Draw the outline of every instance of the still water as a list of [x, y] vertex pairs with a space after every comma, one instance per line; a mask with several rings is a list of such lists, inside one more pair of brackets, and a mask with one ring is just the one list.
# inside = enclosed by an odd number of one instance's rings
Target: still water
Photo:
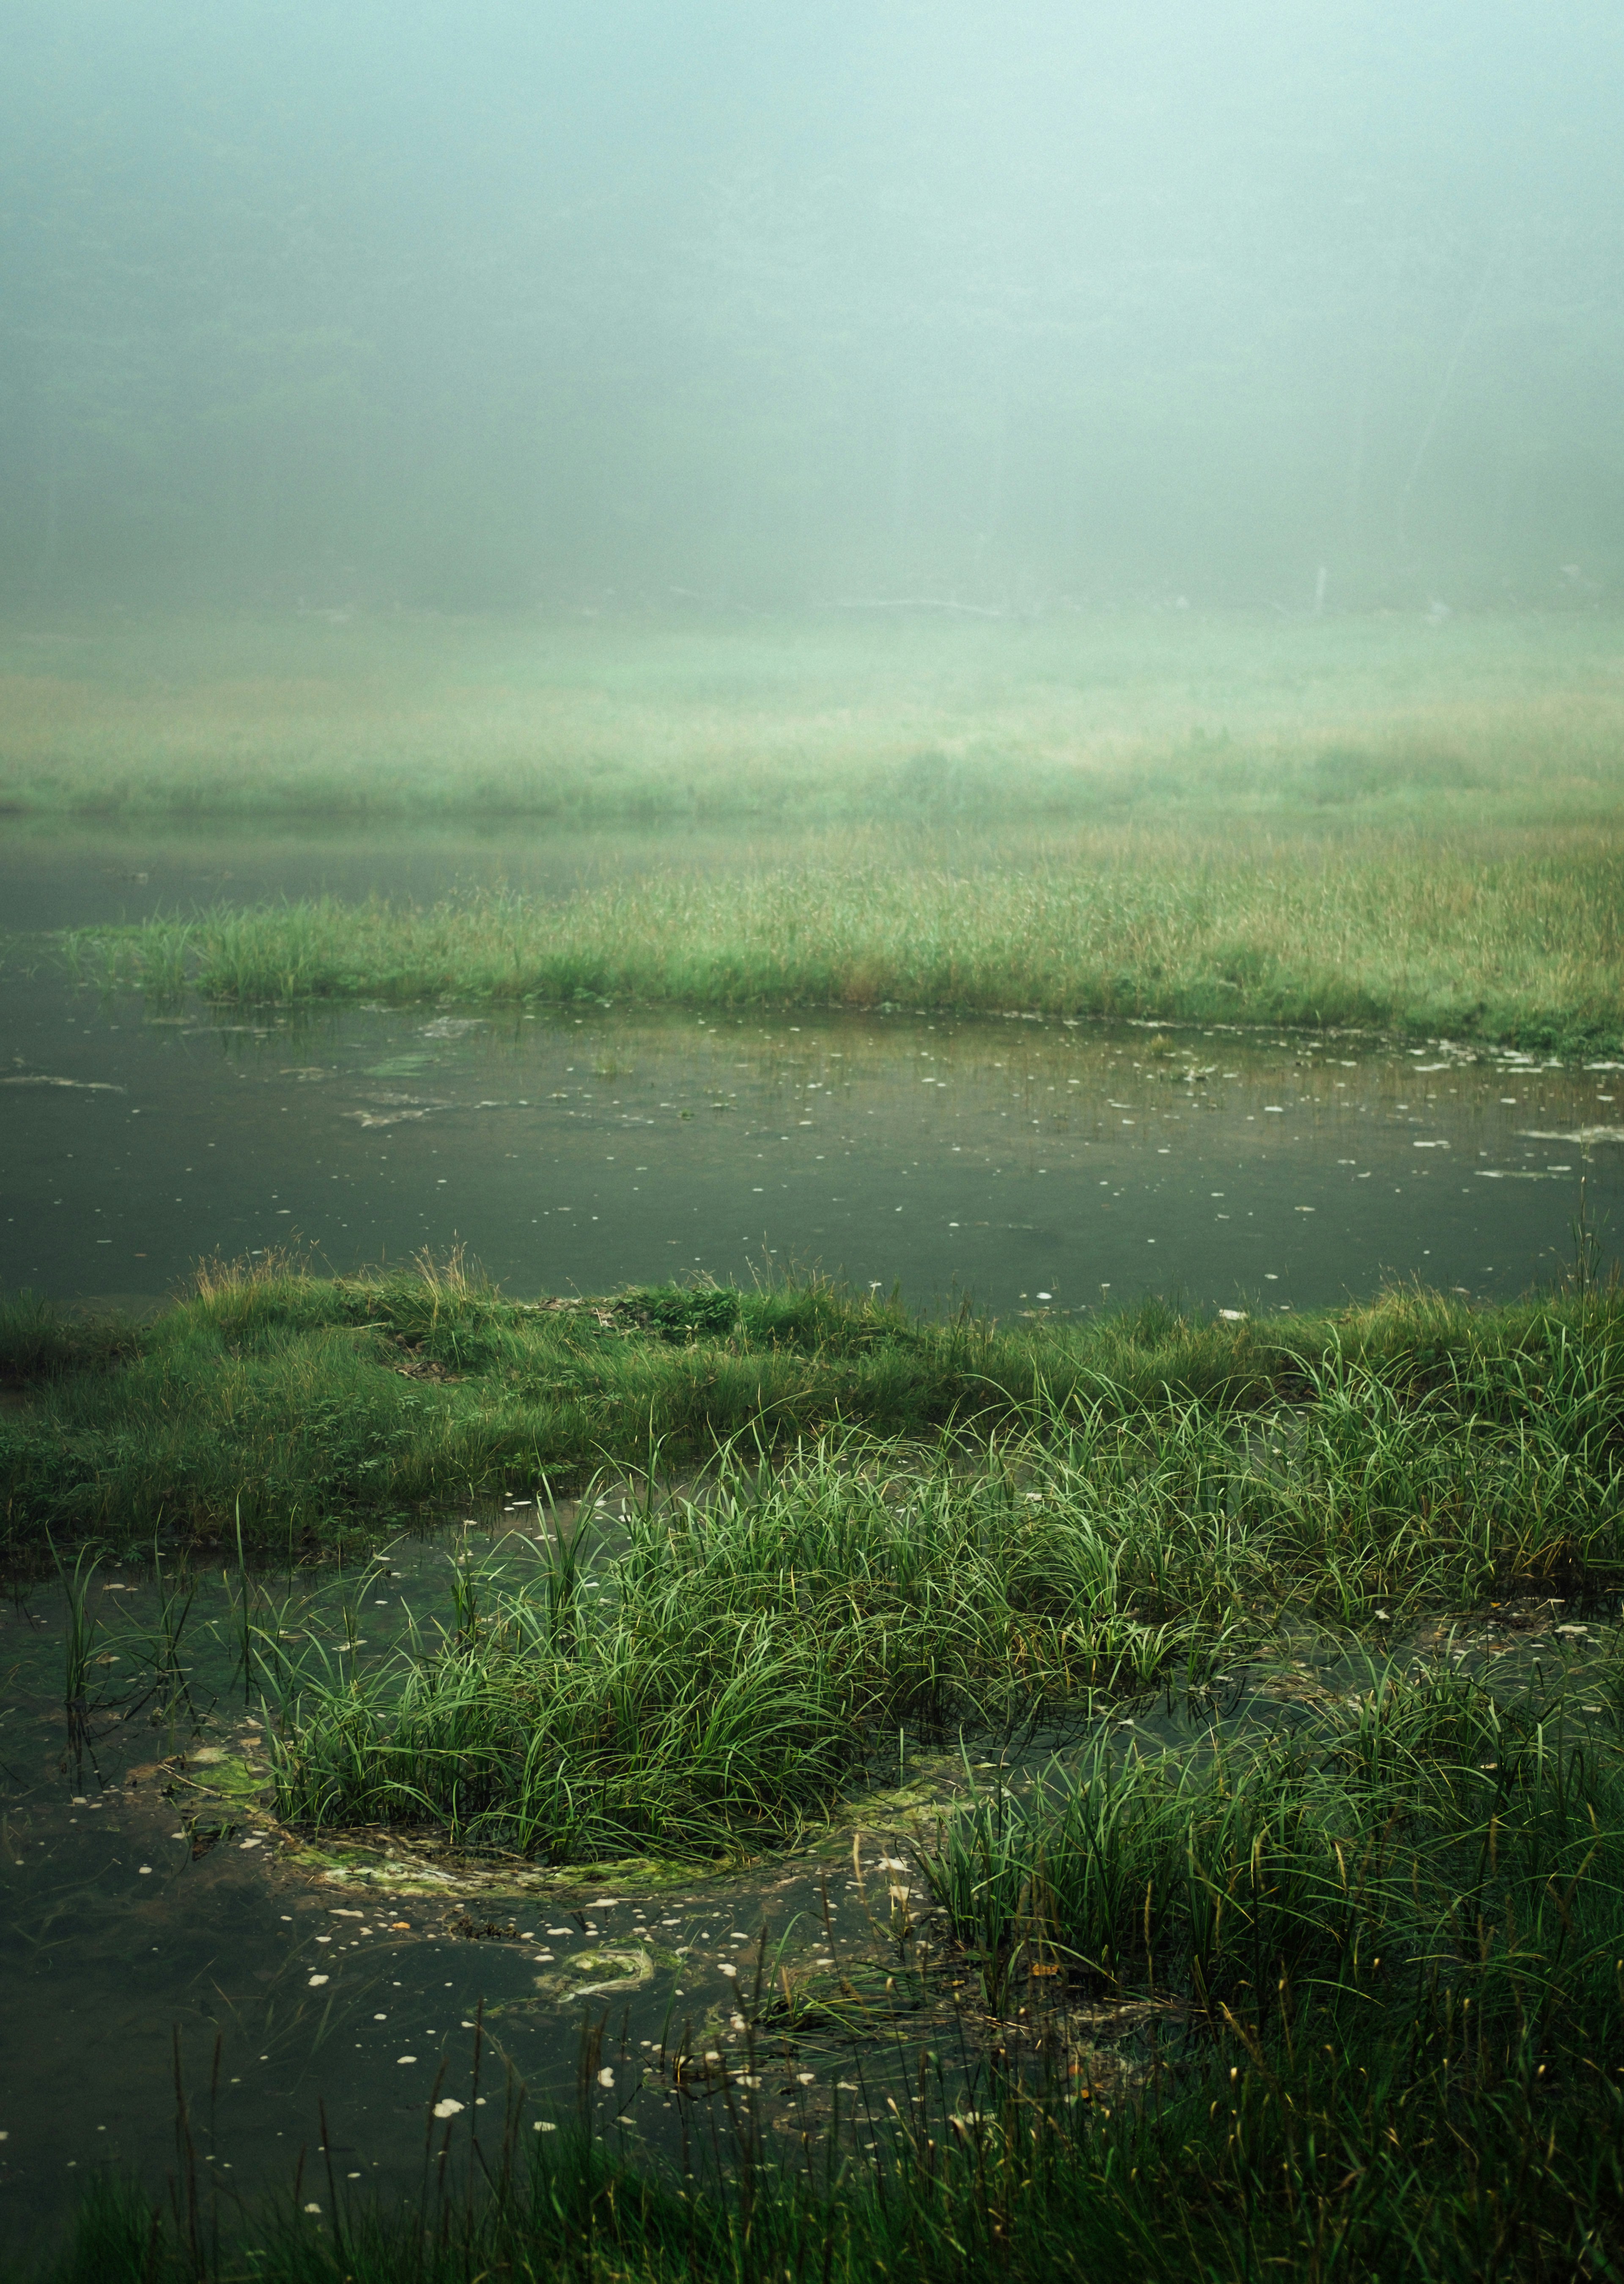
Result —
[[1159, 1291], [1255, 1312], [1332, 1304], [1405, 1277], [1480, 1297], [1511, 1295], [1569, 1257], [1581, 1175], [1598, 1221], [1617, 1205], [1623, 1130], [1615, 1068], [1568, 1068], [1508, 1054], [1224, 1032], [802, 1013], [795, 1020], [594, 1010], [588, 1014], [372, 1007], [316, 1015], [99, 1000], [39, 972], [9, 980], [0, 1024], [0, 1281], [65, 1300], [156, 1303], [200, 1255], [305, 1247], [336, 1271], [460, 1243], [512, 1293], [603, 1292], [627, 1283], [818, 1269], [932, 1305], [966, 1290], [989, 1308], [1079, 1311]]

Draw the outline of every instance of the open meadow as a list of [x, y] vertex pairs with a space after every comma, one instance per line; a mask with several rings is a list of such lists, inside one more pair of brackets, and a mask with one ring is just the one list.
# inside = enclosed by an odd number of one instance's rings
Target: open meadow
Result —
[[1053, 610], [1038, 619], [832, 611], [799, 616], [621, 614], [460, 618], [428, 613], [114, 616], [11, 622], [0, 629], [0, 801], [12, 816], [502, 817], [566, 823], [765, 817], [782, 822], [1165, 817], [1170, 808], [1311, 818], [1375, 808], [1384, 818], [1536, 825], [1590, 824], [1615, 812], [1624, 776], [1624, 656], [1610, 612], [1299, 616], [1238, 612]]
[[[1624, 661], [1611, 618], [1250, 620], [1169, 612], [1007, 622], [534, 623], [388, 620], [120, 623], [86, 631], [11, 630], [0, 782], [15, 849], [51, 849], [74, 825], [137, 834], [283, 829], [297, 818], [458, 835], [503, 825], [469, 860], [463, 891], [422, 903], [378, 880], [372, 898], [310, 894], [313, 859], [264, 903], [166, 910], [129, 933], [71, 943], [83, 978], [263, 1002], [322, 996], [636, 999], [726, 1006], [814, 1003], [1381, 1028], [1603, 1052], [1624, 1036], [1619, 917], [1624, 907]], [[620, 826], [668, 837], [619, 878], [560, 885], [572, 831]], [[545, 853], [552, 885], [537, 893], [526, 875]]]

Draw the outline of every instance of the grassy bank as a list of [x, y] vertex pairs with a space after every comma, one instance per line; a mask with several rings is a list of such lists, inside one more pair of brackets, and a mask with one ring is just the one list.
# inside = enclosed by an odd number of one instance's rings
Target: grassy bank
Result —
[[512, 865], [571, 878], [545, 845], [563, 827], [739, 826], [780, 836], [784, 862], [702, 835], [687, 873], [661, 871], [549, 902], [491, 892], [421, 909], [320, 900], [166, 919], [71, 937], [68, 955], [84, 978], [260, 1001], [344, 996], [875, 1005], [1378, 1027], [1604, 1049], [1624, 1041], [1624, 690], [1617, 627], [1601, 619], [1301, 621], [1173, 614], [1091, 618], [1068, 613], [1032, 624], [818, 619], [778, 622], [171, 622], [0, 631], [0, 806], [32, 818], [350, 819], [506, 823]]
[[323, 899], [234, 908], [71, 935], [65, 946], [75, 972], [87, 982], [256, 1002], [344, 997], [566, 1002], [581, 997], [722, 1005], [875, 1005], [1361, 1027], [1581, 1048], [1624, 1039], [1624, 839], [1616, 830], [1456, 833], [1443, 839], [1365, 828], [1339, 834], [1269, 833], [1232, 824], [1204, 829], [1102, 828], [1007, 849], [999, 864], [904, 861], [898, 851], [719, 878], [663, 874], [552, 902], [490, 891], [422, 908]]
[[773, 2131], [798, 2061], [795, 2038], [758, 2030], [738, 2071], [671, 2072], [663, 2053], [642, 2071], [686, 2111], [683, 2167], [631, 2158], [592, 2133], [589, 2099], [573, 2131], [533, 2137], [521, 2087], [510, 2081], [505, 2116], [468, 2136], [479, 2059], [453, 2124], [428, 2126], [422, 2197], [384, 2213], [335, 2177], [321, 2116], [292, 2193], [247, 2216], [225, 2201], [183, 2122], [180, 2174], [167, 2202], [108, 2185], [90, 2192], [71, 2249], [38, 2284], [163, 2284], [256, 2278], [271, 2284], [471, 2284], [486, 2278], [754, 2284], [785, 2279], [1021, 2280], [1242, 2284], [1270, 2272], [1323, 2283], [1401, 2275], [1439, 2284], [1610, 2277], [1624, 2214], [1624, 2047], [1619, 1986], [1624, 1936], [1624, 1705], [1615, 1643], [1581, 1709], [1549, 1687], [1494, 1693], [1441, 1659], [1429, 1671], [1391, 1670], [1350, 1701], [1331, 1696], [1294, 1728], [1250, 1733], [1198, 1756], [1136, 1756], [1098, 1739], [1032, 1795], [973, 1798], [947, 1824], [924, 1870], [946, 1918], [939, 1980], [966, 1998], [961, 2029], [920, 2054], [906, 2109], [871, 2082], [859, 2047], [840, 2056], [845, 2111]]
[[1617, 622], [1594, 614], [1285, 619], [1272, 614], [1057, 612], [1035, 623], [813, 613], [795, 620], [365, 617], [107, 618], [0, 627], [0, 805], [37, 816], [530, 816], [575, 824], [762, 817], [790, 821], [1164, 813], [1169, 805], [1333, 813], [1364, 802], [1397, 814], [1430, 805], [1463, 818], [1578, 822], [1617, 809], [1624, 751]]
[[32, 1400], [0, 1413], [0, 1476], [13, 1557], [93, 1537], [129, 1559], [150, 1540], [305, 1555], [498, 1492], [542, 1495], [607, 1468], [647, 1486], [625, 1511], [548, 1537], [540, 1576], [519, 1589], [461, 1585], [451, 1635], [367, 1668], [281, 1678], [299, 1701], [275, 1754], [280, 1812], [298, 1826], [428, 1825], [451, 1841], [564, 1864], [647, 1853], [693, 1859], [791, 1837], [895, 1751], [898, 1729], [936, 1740], [1207, 1670], [1292, 1624], [1382, 1633], [1425, 1613], [1533, 1593], [1598, 1593], [1624, 1583], [1624, 1298], [1611, 1287], [1481, 1311], [1414, 1293], [1339, 1315], [1259, 1326], [1182, 1318], [1161, 1304], [1081, 1326], [928, 1320], [815, 1285], [762, 1293], [657, 1287], [594, 1305], [514, 1304], [447, 1273], [325, 1282], [279, 1267], [207, 1271], [192, 1301], [119, 1339], [68, 1326], [45, 1348], [37, 1310], [12, 1312]]
[[[5, 1541], [12, 1549], [89, 1535], [135, 1547], [156, 1530], [208, 1542], [240, 1527], [248, 1543], [286, 1550], [474, 1498], [564, 1484], [596, 1468], [690, 1466], [734, 1442], [775, 1451], [850, 1430], [879, 1438], [1003, 1437], [1096, 1418], [1129, 1439], [1220, 1434], [1228, 1420], [1306, 1403], [1352, 1426], [1361, 1415], [1347, 1388], [1369, 1382], [1366, 1428], [1379, 1437], [1389, 1418], [1450, 1482], [1474, 1465], [1479, 1432], [1526, 1434], [1529, 1417], [1582, 1440], [1587, 1468], [1611, 1445], [1620, 1377], [1619, 1303], [1606, 1294], [1541, 1299], [1481, 1310], [1435, 1295], [1396, 1294], [1339, 1314], [1236, 1323], [1183, 1316], [1161, 1303], [1079, 1323], [919, 1319], [898, 1305], [814, 1282], [755, 1292], [659, 1287], [600, 1303], [514, 1302], [451, 1266], [331, 1280], [275, 1259], [205, 1267], [191, 1298], [144, 1326], [81, 1322], [21, 1295], [0, 1313], [0, 1372], [30, 1396], [0, 1413]], [[1456, 1513], [1483, 1571], [1606, 1558], [1613, 1507], [1566, 1459], [1532, 1495], [1434, 1500], [1440, 1531]]]

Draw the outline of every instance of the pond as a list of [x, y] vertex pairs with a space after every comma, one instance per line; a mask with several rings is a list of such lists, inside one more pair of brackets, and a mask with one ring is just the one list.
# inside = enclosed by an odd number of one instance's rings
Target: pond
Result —
[[[1079, 1311], [1161, 1292], [1199, 1304], [1270, 1310], [1331, 1305], [1402, 1278], [1487, 1299], [1515, 1294], [1571, 1260], [1581, 1187], [1604, 1242], [1615, 1242], [1624, 1125], [1616, 1067], [1444, 1044], [1400, 1048], [1375, 1038], [910, 1015], [364, 1007], [308, 1013], [104, 1000], [71, 986], [40, 938], [14, 939], [0, 1021], [0, 1282], [67, 1300], [157, 1305], [200, 1255], [302, 1245], [335, 1271], [460, 1244], [512, 1292], [587, 1291], [680, 1276], [739, 1279], [814, 1268], [930, 1306], [968, 1292], [982, 1307]], [[227, 896], [334, 890], [434, 894], [457, 881], [508, 880], [545, 892], [658, 861], [655, 844], [630, 834], [367, 835], [346, 828], [317, 835], [13, 834], [0, 848], [0, 880], [12, 925], [30, 931]], [[741, 834], [666, 841], [665, 861], [741, 869], [784, 850]]]

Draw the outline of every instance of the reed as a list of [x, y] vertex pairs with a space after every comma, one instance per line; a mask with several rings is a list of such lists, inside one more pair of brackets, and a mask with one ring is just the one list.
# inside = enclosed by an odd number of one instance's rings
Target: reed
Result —
[[93, 1550], [82, 1545], [77, 1551], [71, 1569], [57, 1556], [56, 1566], [67, 1607], [64, 1643], [64, 1702], [70, 1750], [80, 1759], [89, 1738], [90, 1674], [99, 1630], [94, 1600], [98, 1561]]
[[562, 1004], [584, 999], [726, 1006], [867, 1006], [1380, 1028], [1400, 1032], [1594, 1048], [1624, 1038], [1624, 841], [1614, 823], [1504, 831], [1457, 823], [1446, 833], [1366, 826], [1333, 834], [1204, 819], [1197, 826], [1103, 826], [1000, 847], [996, 864], [940, 846], [830, 850], [795, 864], [717, 875], [658, 873], [550, 901], [494, 889], [423, 907], [322, 898], [198, 913], [68, 935], [63, 956], [87, 983], [258, 1003], [345, 997]]

